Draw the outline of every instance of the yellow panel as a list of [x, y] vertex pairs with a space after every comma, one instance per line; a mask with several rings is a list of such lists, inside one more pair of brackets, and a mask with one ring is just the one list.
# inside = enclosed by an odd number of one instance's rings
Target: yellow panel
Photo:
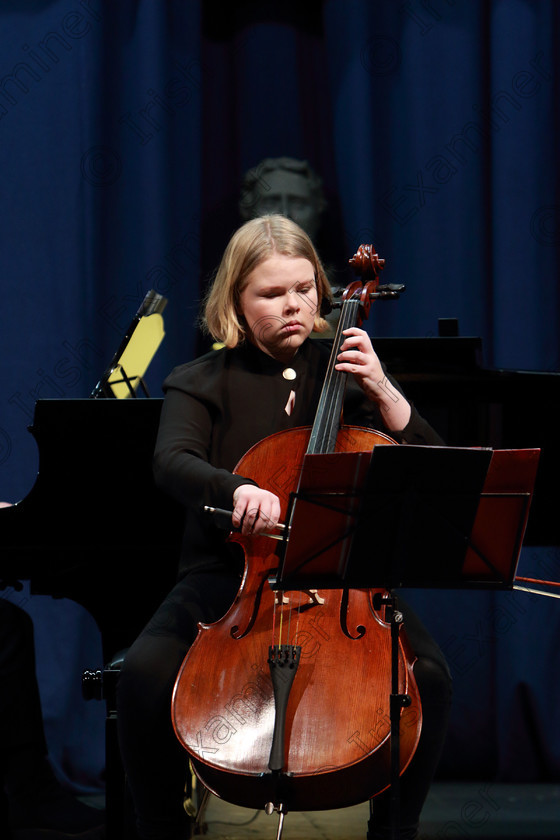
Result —
[[142, 317], [139, 321], [117, 365], [108, 378], [108, 382], [115, 397], [120, 398], [128, 398], [132, 396], [127, 383], [121, 381], [124, 373], [131, 384], [132, 388], [136, 390], [149, 365], [165, 335], [163, 317], [158, 313]]

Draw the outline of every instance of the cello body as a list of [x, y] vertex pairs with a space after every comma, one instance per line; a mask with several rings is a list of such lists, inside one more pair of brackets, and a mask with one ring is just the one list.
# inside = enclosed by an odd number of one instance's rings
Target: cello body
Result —
[[[212, 624], [200, 625], [198, 636], [183, 663], [174, 688], [172, 716], [175, 733], [189, 754], [196, 774], [207, 788], [221, 798], [241, 806], [260, 809], [268, 803], [282, 803], [285, 810], [323, 810], [353, 805], [371, 798], [390, 785], [390, 696], [392, 692], [391, 629], [383, 605], [374, 600], [377, 590], [366, 589], [275, 592], [268, 583], [278, 568], [277, 544], [267, 536], [247, 537], [232, 533], [229, 539], [240, 544], [246, 555], [245, 569], [238, 595], [225, 617]], [[285, 518], [290, 494], [296, 490], [310, 435], [310, 428], [296, 428], [274, 434], [249, 449], [234, 471], [256, 481], [279, 496]], [[276, 714], [273, 682], [268, 664], [269, 648], [280, 629], [300, 651], [299, 662], [288, 697], [284, 733], [285, 759], [281, 772], [268, 769]], [[414, 659], [403, 632], [399, 633], [398, 692], [409, 697], [411, 703], [400, 711], [400, 769], [404, 771], [416, 749], [421, 729], [421, 704], [413, 673]], [[370, 452], [375, 445], [395, 443], [391, 438], [369, 429], [341, 426], [334, 451]]]

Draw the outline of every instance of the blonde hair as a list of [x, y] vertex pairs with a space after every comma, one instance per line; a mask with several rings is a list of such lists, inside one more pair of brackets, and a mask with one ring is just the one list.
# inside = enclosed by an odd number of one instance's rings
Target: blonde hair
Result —
[[330, 297], [330, 288], [323, 266], [309, 237], [296, 223], [281, 215], [267, 215], [250, 220], [237, 230], [228, 243], [204, 306], [202, 324], [206, 331], [216, 340], [232, 348], [245, 340], [246, 333], [239, 307], [240, 295], [251, 272], [261, 263], [275, 254], [293, 257], [303, 257], [312, 264], [317, 285], [318, 305], [313, 331], [322, 332], [329, 326], [319, 313], [323, 297]]

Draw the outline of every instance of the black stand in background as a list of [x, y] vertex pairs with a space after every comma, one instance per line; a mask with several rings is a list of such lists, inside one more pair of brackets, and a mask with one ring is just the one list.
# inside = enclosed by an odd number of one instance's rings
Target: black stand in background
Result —
[[[410, 702], [409, 696], [398, 693], [398, 644], [403, 619], [391, 590], [401, 587], [512, 588], [525, 529], [539, 458], [539, 450], [505, 450], [377, 445], [373, 449], [368, 469], [364, 471], [364, 453], [341, 453], [305, 456], [298, 490], [291, 499], [283, 556], [273, 588], [281, 590], [335, 588], [389, 589], [381, 603], [389, 607], [391, 622], [392, 693], [390, 699], [391, 737], [391, 797], [392, 837], [398, 837], [400, 794], [400, 754], [399, 725], [402, 708]], [[338, 539], [332, 536], [338, 527]]]

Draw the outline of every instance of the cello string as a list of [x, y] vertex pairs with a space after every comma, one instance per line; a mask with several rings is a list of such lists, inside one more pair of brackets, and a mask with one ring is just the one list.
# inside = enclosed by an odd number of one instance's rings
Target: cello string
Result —
[[299, 633], [300, 623], [300, 619], [302, 611], [302, 601], [300, 596], [296, 613], [296, 626], [294, 638], [294, 644], [297, 643]]
[[[324, 446], [322, 451], [326, 451], [329, 446], [329, 442], [326, 437], [328, 429], [337, 429], [340, 422], [341, 399], [346, 379], [345, 375], [335, 369], [337, 352], [332, 357], [328, 376], [329, 386], [329, 396], [323, 418], [324, 432]], [[357, 307], [357, 301], [353, 299], [345, 302], [338, 338], [338, 346], [340, 346], [343, 331], [349, 327], [355, 320], [355, 311]]]
[[291, 597], [294, 597], [289, 595], [288, 606], [288, 625], [286, 635], [286, 644], [290, 644], [291, 638], [292, 611], [292, 602]]
[[270, 644], [272, 648], [275, 643], [276, 621], [278, 598], [279, 592], [273, 592], [273, 602], [272, 615], [271, 638]]
[[320, 397], [315, 420], [311, 434], [307, 452], [311, 454], [324, 451], [323, 446], [324, 431], [325, 427], [324, 417], [327, 410], [327, 405], [331, 387], [331, 383], [334, 367], [333, 363], [334, 349], [340, 341], [345, 315], [345, 308], [347, 301], [344, 301], [342, 306], [341, 315], [337, 327], [333, 344], [333, 351], [330, 356], [326, 373]]
[[322, 452], [328, 451], [327, 431], [332, 428], [333, 419], [340, 390], [341, 378], [335, 369], [337, 354], [334, 349], [339, 347], [342, 341], [342, 333], [349, 325], [351, 305], [351, 300], [344, 301], [335, 338], [335, 342], [328, 366], [324, 386], [324, 397], [322, 409], [318, 415], [319, 421], [321, 425], [319, 434], [320, 438], [317, 443], [317, 451]]
[[277, 643], [279, 647], [282, 643], [283, 631], [284, 609], [284, 592], [282, 590], [279, 594], [280, 596], [279, 615], [280, 613], [279, 626], [278, 639]]
[[336, 370], [337, 354], [334, 349], [340, 345], [343, 331], [356, 323], [356, 316], [360, 301], [354, 297], [343, 301], [341, 313], [333, 344], [333, 351], [330, 356], [324, 383], [320, 398], [315, 421], [310, 438], [308, 449], [309, 454], [330, 452], [334, 447], [330, 442], [328, 435], [329, 430], [338, 429], [340, 412], [342, 403], [342, 398], [346, 381], [346, 375]]
[[[329, 444], [326, 434], [326, 429], [339, 429], [342, 409], [342, 401], [346, 384], [347, 375], [334, 369], [337, 362], [336, 353], [332, 360], [332, 367], [331, 376], [332, 380], [331, 397], [324, 420], [325, 426], [325, 438], [324, 442], [326, 451]], [[341, 344], [343, 330], [355, 325], [360, 303], [359, 299], [353, 298], [346, 302], [344, 313], [345, 317], [342, 326], [339, 338]]]

